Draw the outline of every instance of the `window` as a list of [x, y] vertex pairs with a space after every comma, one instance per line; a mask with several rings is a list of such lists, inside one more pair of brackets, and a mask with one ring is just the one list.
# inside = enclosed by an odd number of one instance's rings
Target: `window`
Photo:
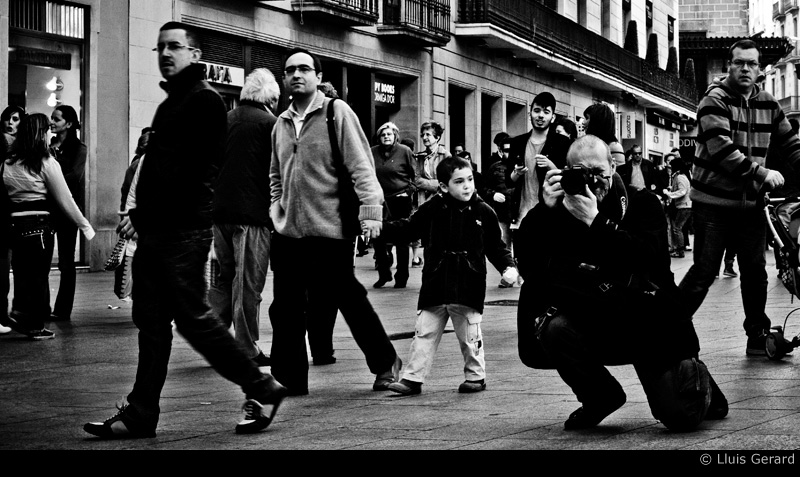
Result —
[[674, 40], [674, 24], [675, 20], [672, 16], [668, 16], [668, 40], [671, 42], [675, 41]]
[[653, 25], [653, 6], [652, 2], [648, 0], [647, 2], [646, 0], [646, 26], [650, 29]]

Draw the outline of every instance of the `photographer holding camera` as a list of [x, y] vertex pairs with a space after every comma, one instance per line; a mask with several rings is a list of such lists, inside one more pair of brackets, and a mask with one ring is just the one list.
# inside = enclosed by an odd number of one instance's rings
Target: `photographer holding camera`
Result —
[[699, 343], [690, 315], [681, 307], [668, 256], [666, 221], [658, 197], [645, 191], [627, 190], [614, 180], [615, 165], [607, 145], [596, 136], [588, 135], [575, 141], [568, 150], [566, 168], [547, 171], [543, 187], [543, 200], [522, 220], [516, 249], [520, 272], [525, 280], [521, 290], [518, 313], [519, 351], [523, 363], [532, 368], [555, 368], [583, 405], [564, 422], [566, 431], [594, 427], [625, 403], [626, 395], [618, 381], [606, 370], [607, 365], [633, 364], [647, 396], [653, 416], [670, 429], [681, 431], [694, 429], [703, 419], [719, 419], [727, 414], [727, 401], [698, 357]]

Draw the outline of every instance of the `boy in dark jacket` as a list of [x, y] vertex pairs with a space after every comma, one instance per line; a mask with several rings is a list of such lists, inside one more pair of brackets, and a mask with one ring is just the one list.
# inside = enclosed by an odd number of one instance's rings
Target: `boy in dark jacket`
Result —
[[384, 224], [384, 233], [391, 235], [397, 234], [412, 240], [423, 236], [426, 241], [424, 263], [416, 326], [416, 333], [411, 345], [411, 357], [400, 382], [390, 384], [388, 389], [402, 395], [420, 394], [423, 381], [431, 369], [434, 355], [442, 336], [448, 318], [452, 319], [465, 363], [464, 369], [466, 381], [459, 386], [459, 392], [478, 392], [485, 389], [485, 360], [480, 326], [486, 287], [486, 258], [502, 273], [505, 280], [513, 283], [519, 278], [510, 251], [502, 241], [498, 220], [493, 210], [476, 194], [472, 168], [469, 161], [459, 157], [449, 157], [437, 166], [436, 172], [443, 194], [435, 196], [425, 203], [409, 218]]

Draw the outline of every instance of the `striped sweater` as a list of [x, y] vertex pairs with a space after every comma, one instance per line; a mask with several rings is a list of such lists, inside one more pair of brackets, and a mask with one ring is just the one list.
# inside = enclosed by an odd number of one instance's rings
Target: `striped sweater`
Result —
[[752, 95], [746, 100], [722, 80], [710, 85], [699, 105], [697, 114], [698, 132], [694, 166], [692, 172], [691, 200], [700, 203], [730, 207], [752, 208], [756, 206], [759, 192], [770, 170], [764, 167], [767, 153], [771, 144], [782, 159], [790, 162], [794, 170], [800, 170], [800, 139], [793, 133], [789, 123], [775, 98], [755, 85]]

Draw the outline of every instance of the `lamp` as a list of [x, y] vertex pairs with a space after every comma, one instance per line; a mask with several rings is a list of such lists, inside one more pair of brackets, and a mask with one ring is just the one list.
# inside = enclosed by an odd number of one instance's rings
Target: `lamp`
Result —
[[64, 87], [64, 84], [59, 77], [54, 76], [45, 86], [47, 90], [52, 91], [62, 91]]

